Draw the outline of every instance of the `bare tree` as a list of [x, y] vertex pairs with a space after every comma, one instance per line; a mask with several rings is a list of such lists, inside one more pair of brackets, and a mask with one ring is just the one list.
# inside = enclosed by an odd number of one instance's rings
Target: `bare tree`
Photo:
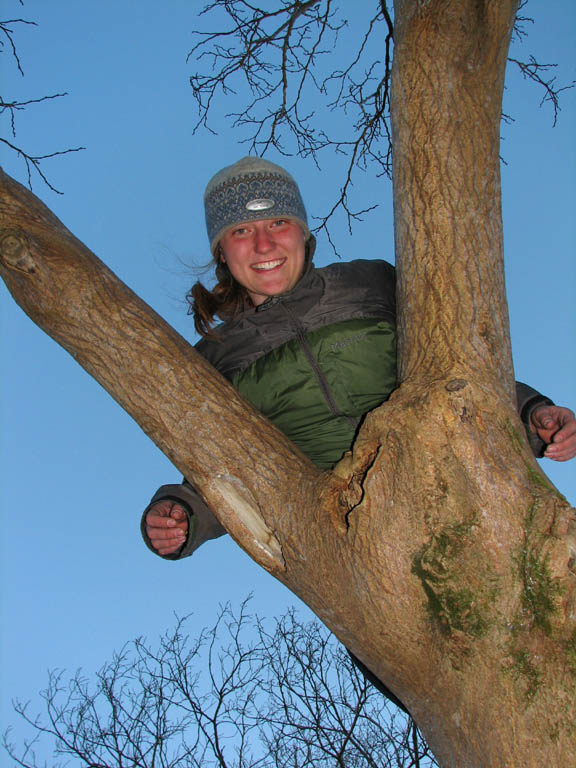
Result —
[[[388, 402], [367, 416], [351, 452], [330, 472], [321, 472], [232, 389], [191, 347], [124, 286], [28, 191], [4, 177], [0, 245], [2, 276], [22, 308], [102, 383], [201, 492], [231, 535], [255, 560], [301, 597], [352, 652], [407, 704], [440, 763], [447, 766], [568, 765], [573, 761], [576, 702], [574, 697], [576, 632], [576, 543], [574, 511], [541, 473], [530, 452], [516, 413], [504, 283], [499, 163], [499, 135], [506, 61], [518, 0], [395, 0], [394, 55], [390, 100], [399, 310], [399, 387]], [[297, 3], [294, 25], [313, 4]], [[188, 440], [192, 423], [196, 441]]]
[[[199, 115], [196, 127], [210, 128], [211, 108], [220, 95], [235, 96], [239, 110], [228, 115], [235, 127], [247, 130], [247, 142], [251, 151], [262, 154], [272, 147], [284, 154], [297, 154], [318, 163], [323, 150], [328, 149], [348, 156], [342, 187], [333, 207], [323, 218], [319, 228], [330, 234], [327, 223], [338, 208], [343, 208], [350, 224], [368, 210], [353, 210], [348, 200], [355, 167], [365, 170], [370, 163], [376, 164], [376, 172], [392, 178], [389, 100], [393, 24], [385, 3], [377, 3], [375, 8], [360, 7], [355, 10], [354, 43], [349, 50], [338, 44], [340, 37], [348, 37], [348, 20], [340, 15], [333, 0], [284, 2], [269, 10], [257, 8], [244, 0], [234, 0], [228, 3], [214, 2], [205, 7], [204, 14], [225, 8], [230, 27], [212, 32], [197, 32], [198, 39], [189, 56], [198, 68], [190, 80]], [[337, 136], [330, 130], [329, 121], [321, 118], [333, 110], [344, 111], [350, 118], [350, 135]], [[253, 96], [248, 100], [236, 97], [247, 92]], [[387, 26], [383, 34], [381, 21]]]
[[350, 768], [424, 768], [437, 765], [411, 719], [394, 708], [357, 672], [348, 655], [318, 622], [301, 623], [292, 611], [268, 624], [248, 614], [244, 604], [236, 615], [228, 606], [222, 610], [215, 626], [193, 639], [188, 635], [189, 619], [182, 619], [161, 638], [158, 648], [141, 638], [128, 644], [90, 680], [80, 670], [67, 682], [63, 672], [51, 672], [46, 690], [42, 692], [45, 713], [31, 716], [30, 706], [16, 703], [15, 710], [30, 726], [33, 736], [21, 746], [14, 744], [8, 731], [3, 743], [13, 761], [24, 768], [38, 768], [44, 761], [51, 741], [54, 759], [75, 758], [75, 765], [117, 768], [127, 765], [149, 768], [207, 767], [236, 768], [317, 768], [339, 766]]
[[[43, 161], [72, 152], [81, 151], [82, 147], [72, 148], [40, 154], [33, 154], [16, 142], [17, 131], [16, 126], [16, 119], [18, 114], [29, 107], [66, 96], [68, 93], [56, 93], [35, 98], [22, 100], [17, 98], [0, 96], [0, 115], [4, 115], [8, 125], [8, 132], [4, 135], [0, 135], [0, 142], [20, 157], [25, 165], [28, 184], [31, 188], [33, 171], [37, 174], [52, 191], [59, 193], [46, 176], [42, 167]], [[8, 54], [9, 62], [8, 66], [15, 67], [20, 76], [24, 78], [24, 71], [22, 62], [18, 52], [15, 40], [15, 29], [20, 26], [36, 26], [35, 22], [21, 18], [0, 21], [0, 54]]]
[[[208, 26], [214, 12], [218, 13], [216, 31], [196, 31], [196, 42], [188, 56], [195, 68], [190, 81], [198, 112], [196, 131], [201, 128], [214, 131], [218, 121], [212, 114], [225, 96], [229, 119], [252, 153], [263, 154], [272, 148], [283, 154], [309, 157], [318, 166], [327, 155], [332, 164], [335, 154], [342, 158], [342, 185], [330, 209], [321, 216], [317, 229], [325, 231], [332, 244], [329, 223], [338, 209], [344, 213], [349, 225], [377, 206], [374, 202], [358, 208], [353, 204], [355, 183], [365, 171], [392, 179], [392, 139], [390, 117], [390, 93], [394, 35], [393, 11], [384, 0], [355, 6], [353, 15], [334, 0], [294, 0], [257, 6], [245, 0], [212, 0], [202, 12]], [[525, 58], [508, 58], [524, 75], [542, 89], [542, 102], [552, 106], [554, 124], [558, 116], [560, 93], [574, 84], [559, 85], [554, 74], [555, 64], [538, 62], [532, 54]], [[517, 41], [523, 41], [532, 18], [516, 14], [514, 30]], [[333, 112], [339, 113], [338, 130], [329, 116]], [[228, 23], [223, 28], [222, 15]]]

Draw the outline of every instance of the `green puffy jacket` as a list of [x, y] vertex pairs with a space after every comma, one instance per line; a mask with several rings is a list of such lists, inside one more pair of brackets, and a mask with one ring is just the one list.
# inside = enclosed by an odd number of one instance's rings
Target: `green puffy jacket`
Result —
[[[357, 260], [316, 269], [311, 263], [294, 289], [285, 295], [271, 298], [258, 307], [247, 310], [219, 326], [214, 338], [200, 340], [196, 347], [255, 407], [274, 423], [321, 468], [331, 468], [350, 447], [363, 416], [386, 400], [396, 385], [395, 298], [395, 270], [388, 262], [375, 260]], [[184, 484], [163, 485], [149, 504], [168, 499], [181, 503], [189, 513], [189, 537], [181, 551], [167, 559], [186, 557], [205, 541], [225, 532], [202, 499], [190, 485]], [[526, 385], [516, 383], [520, 416], [528, 423], [530, 409], [548, 400]], [[146, 543], [150, 546], [143, 523], [142, 530]]]
[[395, 290], [394, 268], [388, 262], [359, 260], [351, 263], [339, 263], [320, 269], [309, 266], [296, 287], [286, 295], [275, 297], [218, 327], [217, 338], [199, 342], [196, 349], [209, 361], [264, 415], [280, 429], [321, 468], [331, 468], [350, 447], [363, 416], [386, 400], [396, 385]]

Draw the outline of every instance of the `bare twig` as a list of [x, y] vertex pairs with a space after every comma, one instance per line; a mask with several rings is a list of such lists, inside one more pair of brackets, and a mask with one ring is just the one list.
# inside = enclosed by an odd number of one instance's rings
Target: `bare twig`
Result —
[[530, 56], [528, 62], [521, 61], [514, 58], [509, 58], [508, 61], [515, 64], [520, 70], [524, 78], [530, 80], [543, 88], [544, 94], [541, 100], [541, 104], [550, 103], [553, 109], [553, 126], [556, 125], [560, 108], [559, 103], [559, 94], [564, 91], [573, 88], [576, 83], [575, 81], [563, 86], [556, 86], [556, 77], [549, 77], [545, 76], [553, 69], [556, 68], [557, 64], [545, 64], [537, 62], [533, 56]]
[[[19, 72], [24, 77], [24, 72], [17, 51], [14, 41], [14, 30], [10, 25], [19, 24], [37, 26], [35, 22], [23, 19], [14, 19], [10, 20], [0, 21], [0, 52], [2, 52], [7, 41]], [[23, 5], [22, 0], [19, 1]]]
[[64, 194], [53, 185], [44, 173], [40, 165], [42, 161], [48, 159], [62, 155], [84, 150], [84, 147], [80, 147], [57, 151], [43, 155], [34, 156], [29, 154], [22, 149], [6, 139], [0, 137], [0, 142], [6, 145], [20, 157], [25, 163], [27, 171], [27, 179], [28, 187], [32, 190], [32, 170], [35, 170], [47, 186], [53, 191], [58, 194]]
[[[375, 206], [369, 205], [357, 211], [349, 200], [356, 173], [376, 162], [379, 174], [390, 176], [391, 170], [389, 114], [389, 86], [393, 33], [392, 19], [384, 0], [380, 0], [376, 11], [355, 23], [360, 25], [359, 42], [343, 56], [338, 44], [349, 29], [349, 20], [338, 18], [334, 0], [287, 0], [274, 9], [265, 11], [243, 0], [214, 0], [202, 13], [225, 12], [229, 26], [220, 24], [218, 31], [196, 32], [198, 39], [188, 57], [196, 62], [197, 70], [190, 79], [198, 111], [195, 130], [202, 128], [214, 131], [212, 112], [216, 100], [220, 95], [230, 99], [241, 92], [252, 94], [239, 111], [229, 111], [227, 116], [232, 125], [241, 129], [251, 152], [262, 155], [272, 148], [284, 155], [297, 155], [310, 158], [319, 166], [323, 150], [331, 149], [346, 159], [343, 183], [330, 210], [318, 219], [316, 230], [325, 230], [330, 240], [329, 222], [338, 210], [343, 210], [349, 225]], [[351, 123], [351, 138], [340, 136], [327, 117], [334, 110], [345, 112]], [[387, 29], [382, 59], [373, 53], [381, 50], [379, 24], [383, 19]]]
[[[33, 170], [37, 173], [45, 184], [53, 191], [58, 194], [63, 194], [49, 180], [41, 167], [41, 162], [48, 159], [73, 152], [82, 151], [84, 147], [79, 147], [56, 151], [44, 154], [34, 154], [15, 143], [16, 133], [16, 113], [25, 110], [27, 107], [66, 96], [68, 93], [57, 93], [25, 100], [6, 99], [0, 96], [0, 115], [8, 112], [11, 140], [0, 136], [0, 141], [21, 158], [25, 165], [28, 185], [31, 190]], [[14, 38], [14, 25], [19, 24], [37, 26], [35, 22], [19, 18], [4, 21], [0, 21], [0, 53], [4, 52], [4, 48], [7, 44], [20, 75], [25, 76], [21, 60], [18, 54]]]

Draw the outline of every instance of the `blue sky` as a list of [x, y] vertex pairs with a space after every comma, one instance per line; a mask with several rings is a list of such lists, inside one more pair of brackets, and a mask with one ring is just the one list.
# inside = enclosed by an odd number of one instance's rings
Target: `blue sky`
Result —
[[[141, 511], [158, 485], [180, 479], [176, 470], [104, 390], [18, 309], [2, 284], [0, 289], [1, 399], [1, 645], [0, 724], [12, 723], [11, 698], [33, 699], [45, 683], [48, 668], [93, 671], [126, 641], [142, 634], [154, 639], [173, 622], [173, 615], [193, 613], [197, 630], [213, 620], [220, 604], [254, 594], [253, 609], [270, 617], [297, 600], [255, 564], [227, 537], [208, 545], [187, 561], [169, 564], [146, 551], [137, 532]], [[204, 186], [215, 170], [247, 153], [222, 119], [217, 123], [218, 135], [191, 135], [195, 114], [188, 81], [193, 66], [186, 61], [199, 2], [116, 1], [26, 0], [24, 8], [8, 0], [3, 15], [37, 20], [39, 27], [24, 27], [17, 37], [25, 78], [3, 57], [6, 96], [26, 98], [67, 90], [69, 97], [32, 108], [18, 116], [18, 142], [38, 153], [82, 145], [87, 150], [45, 163], [45, 170], [64, 196], [56, 195], [35, 179], [34, 190], [60, 218], [128, 284], [186, 337], [194, 339], [182, 297], [195, 277], [191, 266], [209, 260], [201, 203]], [[516, 121], [503, 127], [503, 181], [508, 293], [516, 374], [560, 403], [576, 407], [576, 357], [574, 303], [576, 292], [576, 90], [563, 94], [559, 124], [553, 129], [551, 110], [539, 107], [540, 92], [511, 72], [504, 109]], [[576, 78], [574, 47], [576, 8], [572, 0], [533, 1], [526, 10], [537, 18], [528, 39], [516, 52], [559, 64], [558, 76], [567, 82]], [[389, 185], [366, 174], [356, 185], [365, 197], [381, 206], [348, 236], [342, 223], [335, 226], [339, 248], [345, 259], [370, 256], [393, 259], [392, 211]], [[334, 161], [326, 156], [320, 174], [310, 162], [295, 158], [284, 163], [299, 181], [310, 215], [324, 211], [338, 182]], [[576, 464], [557, 465], [545, 460], [542, 467], [571, 502], [576, 503]], [[6, 153], [1, 162], [8, 173], [25, 182], [24, 166]], [[334, 260], [328, 245], [320, 240], [318, 264]]]

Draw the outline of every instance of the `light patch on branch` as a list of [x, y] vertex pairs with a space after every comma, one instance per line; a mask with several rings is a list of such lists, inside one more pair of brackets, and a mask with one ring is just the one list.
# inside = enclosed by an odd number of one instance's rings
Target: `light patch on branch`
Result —
[[210, 484], [210, 491], [218, 494], [219, 498], [218, 504], [213, 507], [220, 511], [219, 518], [228, 531], [249, 553], [260, 564], [271, 572], [284, 571], [286, 567], [280, 543], [272, 531], [263, 519], [260, 508], [256, 501], [241, 479], [228, 474], [222, 474], [215, 477]]

